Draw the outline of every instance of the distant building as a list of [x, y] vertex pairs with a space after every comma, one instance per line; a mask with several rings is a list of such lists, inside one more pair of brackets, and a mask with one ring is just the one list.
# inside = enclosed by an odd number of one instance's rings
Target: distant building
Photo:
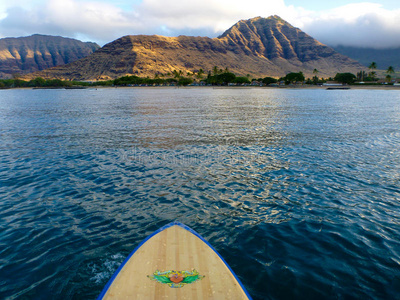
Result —
[[251, 82], [251, 86], [262, 86], [262, 83], [260, 81], [254, 80]]
[[323, 86], [341, 86], [344, 84], [334, 81], [328, 81], [325, 83], [323, 83]]

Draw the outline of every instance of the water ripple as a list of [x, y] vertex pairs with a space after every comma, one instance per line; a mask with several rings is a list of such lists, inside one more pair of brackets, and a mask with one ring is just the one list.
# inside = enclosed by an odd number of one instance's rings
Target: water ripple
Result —
[[233, 268], [255, 299], [346, 299], [350, 298], [395, 299], [400, 292], [400, 206], [400, 130], [399, 95], [390, 91], [349, 91], [345, 94], [314, 90], [135, 89], [106, 89], [95, 91], [3, 91], [7, 97], [0, 99], [0, 228], [0, 298], [69, 299], [95, 298], [115, 269], [140, 241], [167, 222], [178, 220], [188, 224], [210, 241]]

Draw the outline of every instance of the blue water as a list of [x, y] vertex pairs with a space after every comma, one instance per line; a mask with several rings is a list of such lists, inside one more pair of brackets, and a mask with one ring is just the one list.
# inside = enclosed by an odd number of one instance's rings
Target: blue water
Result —
[[0, 90], [0, 299], [94, 299], [123, 260], [146, 236], [167, 223], [177, 220], [189, 225], [211, 243], [227, 261], [255, 299], [399, 299], [400, 289], [400, 92], [361, 90], [337, 91], [277, 89], [147, 89], [53, 90]]

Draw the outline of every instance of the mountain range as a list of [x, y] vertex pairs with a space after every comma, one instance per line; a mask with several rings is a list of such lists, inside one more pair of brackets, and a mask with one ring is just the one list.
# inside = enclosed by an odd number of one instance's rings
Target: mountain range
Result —
[[241, 75], [249, 75], [254, 77], [267, 76], [283, 76], [289, 72], [297, 72], [301, 71], [307, 76], [313, 76], [313, 70], [317, 68], [320, 77], [334, 76], [337, 72], [355, 72], [363, 68], [358, 62], [338, 53], [277, 16], [266, 18], [257, 17], [252, 19], [239, 21], [220, 36], [216, 38], [184, 36], [174, 37], [139, 35], [124, 36], [106, 45], [90, 55], [72, 63], [28, 75], [29, 79], [37, 76], [48, 78], [57, 78], [71, 80], [101, 80], [112, 79], [127, 75], [147, 76], [153, 77], [157, 74], [167, 74], [177, 70], [184, 74], [201, 70], [211, 70], [216, 66], [223, 69], [228, 68], [231, 72]]
[[383, 70], [387, 70], [390, 65], [398, 71], [400, 68], [400, 48], [393, 48], [379, 49], [367, 48], [353, 47], [340, 45], [333, 47], [337, 52], [352, 58], [356, 60], [368, 68], [372, 62], [376, 62], [377, 68]]
[[87, 56], [101, 47], [97, 44], [89, 42], [82, 42], [78, 40], [56, 36], [39, 35], [38, 34], [27, 37], [13, 38], [6, 38], [0, 39], [0, 78], [9, 78], [18, 74], [20, 75], [34, 72], [50, 68], [56, 66], [67, 64]]
[[[259, 17], [239, 21], [217, 38], [185, 36], [169, 37], [154, 35], [136, 35], [124, 36], [100, 48], [94, 43], [84, 43], [67, 38], [70, 48], [66, 46], [66, 42], [59, 41], [63, 46], [57, 45], [51, 37], [47, 43], [32, 43], [29, 49], [25, 41], [18, 52], [16, 46], [0, 47], [0, 72], [7, 74], [18, 72], [18, 66], [24, 74], [22, 78], [27, 79], [38, 77], [71, 80], [106, 80], [128, 75], [146, 76], [151, 77], [170, 74], [176, 70], [184, 74], [201, 70], [205, 72], [212, 70], [216, 66], [222, 69], [228, 68], [232, 72], [238, 75], [257, 77], [266, 76], [283, 76], [290, 72], [302, 72], [308, 77], [314, 76], [314, 69], [318, 70], [318, 77], [328, 77], [340, 72], [357, 72], [364, 67], [356, 61], [319, 42], [304, 32], [277, 16], [266, 18]], [[26, 40], [39, 40], [44, 36], [34, 35]], [[63, 39], [58, 36], [53, 39]]]

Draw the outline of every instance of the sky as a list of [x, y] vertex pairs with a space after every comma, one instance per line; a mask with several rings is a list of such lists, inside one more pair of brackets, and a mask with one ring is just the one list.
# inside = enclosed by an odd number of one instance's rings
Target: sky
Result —
[[102, 46], [107, 43], [125, 35], [148, 34], [155, 34], [169, 36], [187, 35], [217, 37], [239, 20], [262, 16], [277, 15], [304, 31], [321, 42], [333, 46], [341, 45], [348, 46], [378, 48], [389, 48], [400, 47], [400, 0], [366, 0], [362, 1], [352, 0], [348, 1], [342, 0], [329, 1], [323, 0], [169, 0], [20, 0], [0, 0], [0, 38], [26, 36], [38, 33], [75, 38], [85, 41], [93, 41]]

